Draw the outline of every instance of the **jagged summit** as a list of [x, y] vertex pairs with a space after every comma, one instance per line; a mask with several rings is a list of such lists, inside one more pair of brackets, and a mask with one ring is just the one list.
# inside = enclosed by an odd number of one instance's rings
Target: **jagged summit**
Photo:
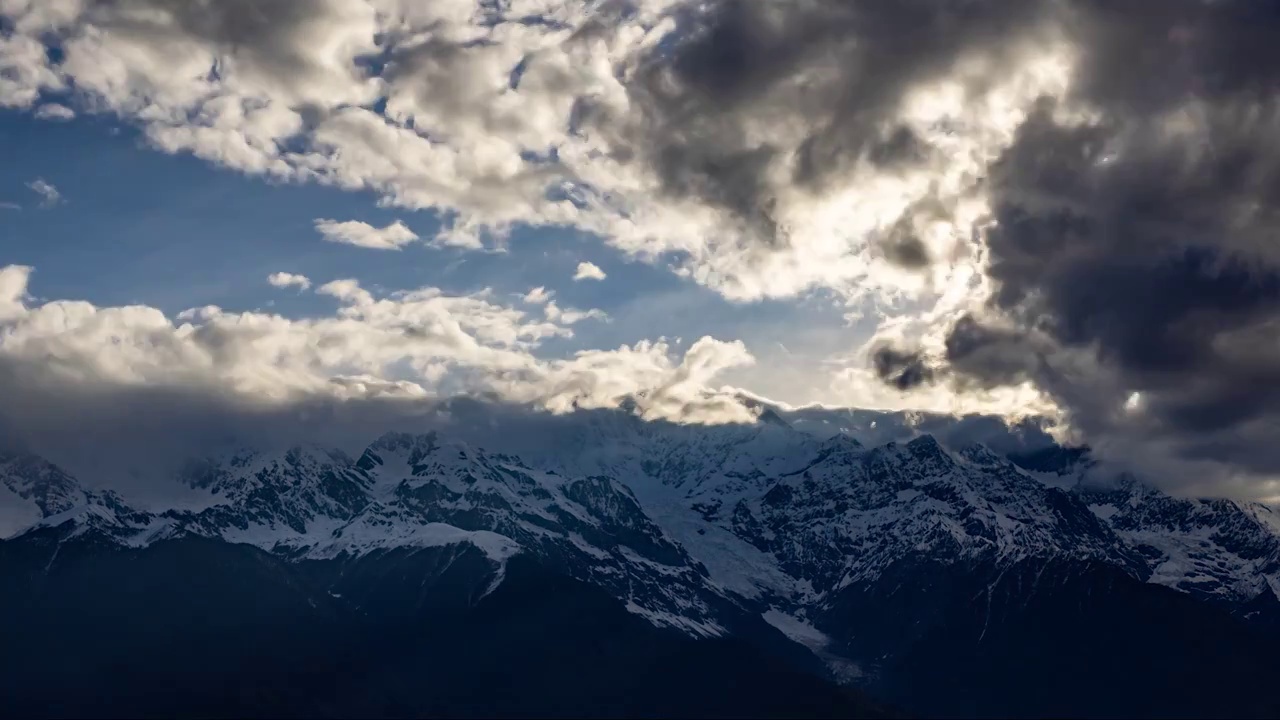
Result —
[[61, 468], [33, 454], [22, 452], [0, 452], [0, 481], [9, 492], [33, 504], [44, 517], [64, 512], [85, 503], [85, 494], [79, 483]]
[[761, 423], [774, 425], [791, 429], [791, 425], [776, 412], [771, 408], [767, 407], [763, 407], [761, 411], [757, 417], [757, 421]]
[[86, 492], [69, 474], [34, 456], [0, 455], [0, 486], [11, 500], [3, 517], [12, 535], [32, 526], [93, 527], [131, 547], [187, 534], [249, 544], [293, 558], [356, 558], [400, 548], [473, 547], [499, 572], [513, 554], [528, 553], [613, 592], [654, 622], [705, 635], [718, 633], [715, 606], [729, 598], [771, 599], [790, 612], [810, 612], [849, 586], [868, 582], [904, 562], [982, 563], [1005, 568], [1028, 559], [1105, 564], [1138, 579], [1229, 602], [1243, 602], [1280, 586], [1280, 526], [1267, 506], [1171, 498], [1126, 475], [1100, 483], [1086, 452], [1063, 448], [1005, 456], [976, 441], [951, 449], [930, 432], [870, 446], [847, 432], [814, 434], [796, 429], [780, 412], [762, 406], [760, 423], [707, 427], [651, 423], [614, 411], [586, 411], [567, 416], [506, 419], [479, 415], [448, 430], [384, 433], [355, 458], [330, 448], [304, 444], [271, 452], [233, 445], [190, 462], [175, 480], [210, 493], [213, 503], [200, 510], [133, 511], [119, 496]]

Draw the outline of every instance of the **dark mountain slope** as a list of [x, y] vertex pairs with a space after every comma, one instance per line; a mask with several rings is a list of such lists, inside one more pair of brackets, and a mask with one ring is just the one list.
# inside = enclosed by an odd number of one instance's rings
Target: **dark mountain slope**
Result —
[[843, 651], [872, 663], [879, 657], [877, 690], [913, 713], [942, 717], [1275, 717], [1280, 715], [1280, 696], [1267, 691], [1280, 669], [1275, 632], [1242, 621], [1221, 608], [1170, 589], [1139, 581], [1109, 565], [1026, 562], [1003, 570], [981, 567], [897, 566], [873, 584], [846, 588], [823, 617], [822, 628], [847, 640]]
[[[359, 568], [293, 565], [250, 546], [193, 538], [157, 542], [143, 549], [119, 548], [87, 534], [58, 543], [51, 530], [0, 543], [0, 576], [10, 579], [0, 591], [0, 634], [8, 651], [0, 682], [8, 713], [44, 717], [291, 717], [630, 716], [823, 717], [879, 716], [881, 712], [858, 695], [796, 669], [740, 640], [697, 640], [655, 626], [628, 611], [605, 591], [550, 571], [530, 557], [512, 558], [503, 581], [490, 592], [493, 569], [470, 545], [442, 547], [365, 559]], [[351, 572], [349, 585], [368, 588], [362, 597], [335, 597], [326, 584]]]

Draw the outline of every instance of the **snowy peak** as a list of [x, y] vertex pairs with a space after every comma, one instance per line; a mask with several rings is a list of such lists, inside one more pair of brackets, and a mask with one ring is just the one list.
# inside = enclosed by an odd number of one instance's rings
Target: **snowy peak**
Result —
[[199, 511], [136, 512], [113, 494], [87, 492], [69, 475], [36, 457], [0, 455], [0, 528], [5, 536], [41, 523], [72, 533], [94, 528], [120, 544], [136, 545], [187, 533], [260, 547], [290, 559], [352, 560], [387, 551], [458, 545], [478, 547], [492, 563], [497, 583], [509, 557], [520, 552], [611, 592], [650, 620], [701, 634], [716, 634], [716, 606], [744, 598], [765, 599], [795, 611], [816, 607], [850, 585], [876, 582], [890, 569], [919, 561], [1001, 569], [1026, 560], [1111, 565], [1132, 575], [1204, 597], [1241, 602], [1280, 585], [1280, 520], [1266, 505], [1172, 498], [1127, 475], [1104, 475], [1084, 454], [1059, 448], [1037, 451], [1036, 458], [1003, 455], [978, 442], [950, 448], [931, 434], [869, 447], [842, 431], [817, 436], [796, 429], [780, 414], [766, 407], [755, 424], [705, 427], [650, 423], [619, 412], [592, 411], [503, 424], [480, 417], [467, 426], [426, 433], [386, 433], [355, 458], [312, 444], [274, 451], [230, 447], [189, 463], [178, 480], [209, 492], [216, 503]]
[[417, 464], [437, 450], [439, 446], [437, 433], [415, 434], [399, 432], [388, 432], [377, 439], [367, 448], [358, 463], [371, 463], [381, 466], [384, 462], [384, 455], [403, 459], [410, 466]]
[[8, 538], [43, 529], [51, 529], [64, 538], [96, 531], [112, 541], [127, 545], [135, 543], [140, 534], [155, 526], [156, 515], [132, 509], [115, 491], [89, 491], [84, 489], [79, 481], [61, 468], [37, 456], [29, 454], [9, 454], [0, 457], [0, 538]]
[[1151, 580], [1198, 596], [1234, 602], [1249, 600], [1270, 589], [1280, 588], [1280, 534], [1273, 509], [1259, 503], [1245, 503], [1224, 499], [1175, 498], [1139, 482], [1133, 475], [1121, 474], [1112, 478], [1083, 477], [1073, 493], [1141, 554], [1152, 569]]
[[43, 518], [68, 511], [86, 503], [86, 494], [77, 481], [60, 468], [35, 455], [25, 454], [0, 454], [0, 481], [9, 492], [34, 505]]
[[368, 478], [344, 452], [312, 445], [300, 445], [281, 451], [235, 450], [199, 459], [188, 464], [181, 475], [182, 480], [195, 487], [207, 489], [219, 502], [206, 510], [190, 515], [189, 522], [200, 534], [221, 536], [234, 541], [261, 543], [307, 534], [353, 517], [368, 505]]
[[772, 408], [764, 407], [761, 411], [757, 418], [758, 423], [772, 425], [788, 429], [789, 430], [793, 429], [791, 425], [776, 412]]
[[981, 467], [993, 468], [1008, 464], [1009, 460], [997, 454], [981, 443], [973, 443], [962, 448], [957, 454], [960, 459], [967, 463]]
[[817, 448], [817, 461], [832, 460], [852, 461], [861, 459], [867, 453], [867, 449], [861, 442], [850, 436], [842, 433], [838, 433], [822, 441]]
[[866, 463], [870, 471], [881, 476], [900, 475], [918, 479], [948, 476], [955, 468], [955, 462], [931, 435], [923, 435], [904, 444], [891, 442], [871, 450], [866, 457]]
[[1067, 493], [1042, 486], [984, 448], [968, 449], [952, 457], [932, 436], [922, 436], [905, 444], [891, 443], [865, 452], [850, 446], [844, 453], [833, 451], [831, 438], [817, 460], [800, 472], [781, 476], [758, 498], [742, 498], [735, 505], [727, 527], [759, 549], [775, 556], [789, 574], [805, 579], [822, 594], [854, 582], [869, 582], [894, 564], [914, 560], [948, 563], [985, 563], [1007, 565], [1028, 558], [1055, 558], [1082, 561], [1102, 560], [1141, 576], [1144, 567], [1105, 524]]

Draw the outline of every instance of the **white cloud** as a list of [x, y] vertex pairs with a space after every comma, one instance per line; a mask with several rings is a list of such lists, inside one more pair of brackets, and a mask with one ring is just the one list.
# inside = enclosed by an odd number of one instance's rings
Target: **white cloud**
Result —
[[285, 272], [277, 272], [268, 276], [267, 280], [273, 287], [282, 288], [296, 287], [300, 290], [305, 290], [311, 288], [311, 282], [307, 276]]
[[41, 178], [40, 177], [25, 184], [31, 190], [41, 196], [40, 206], [45, 208], [52, 207], [64, 201], [62, 194], [55, 186]]
[[522, 297], [522, 301], [529, 304], [543, 304], [548, 302], [554, 295], [554, 291], [548, 291], [543, 285], [532, 289]]
[[6, 201], [0, 201], [0, 209], [7, 210], [21, 210], [22, 206], [17, 203]]
[[212, 305], [185, 311], [172, 320], [155, 308], [143, 306], [101, 307], [68, 299], [28, 305], [29, 267], [10, 266], [0, 269], [0, 381], [19, 373], [32, 386], [61, 388], [60, 392], [94, 396], [111, 389], [169, 390], [221, 398], [255, 406], [279, 406], [317, 399], [422, 398], [479, 392], [560, 412], [577, 407], [611, 407], [632, 396], [646, 416], [686, 422], [749, 421], [750, 413], [726, 393], [707, 386], [721, 371], [754, 361], [741, 343], [703, 338], [677, 359], [665, 341], [645, 341], [613, 350], [586, 350], [566, 359], [541, 359], [534, 352], [547, 338], [572, 336], [569, 324], [599, 312], [558, 311], [543, 319], [493, 301], [488, 291], [456, 297], [430, 287], [378, 297], [348, 278], [322, 284], [316, 292], [336, 298], [340, 306], [332, 316], [299, 320], [258, 312], [232, 312]]
[[26, 312], [25, 303], [27, 296], [27, 287], [32, 270], [29, 266], [8, 265], [0, 268], [0, 323], [23, 316]]
[[[802, 296], [814, 290], [880, 321], [877, 335], [897, 331], [933, 343], [951, 320], [986, 296], [980, 226], [988, 212], [980, 181], [1038, 97], [1065, 97], [1077, 57], [1059, 32], [1012, 33], [998, 52], [979, 49], [910, 72], [882, 74], [899, 80], [873, 130], [898, 129], [928, 150], [916, 161], [898, 165], [871, 161], [863, 151], [822, 154], [834, 167], [817, 182], [795, 181], [823, 128], [844, 128], [848, 117], [826, 99], [845, 95], [840, 66], [776, 66], [789, 72], [726, 103], [704, 103], [697, 86], [662, 63], [685, 40], [694, 7], [676, 0], [642, 0], [621, 4], [523, 0], [482, 7], [469, 0], [320, 0], [310, 3], [272, 3], [249, 15], [232, 3], [53, 3], [7, 0], [0, 7], [13, 31], [0, 40], [0, 104], [30, 109], [51, 96], [83, 111], [110, 113], [137, 124], [149, 144], [168, 153], [186, 153], [247, 173], [376, 193], [381, 205], [438, 211], [445, 225], [426, 242], [475, 250], [496, 245], [521, 224], [586, 231], [631, 258], [660, 265], [737, 302]], [[409, 227], [321, 219], [316, 226], [330, 241], [394, 250], [419, 239]], [[880, 241], [897, 229], [916, 238], [933, 263], [915, 272], [887, 260]], [[750, 165], [718, 185], [684, 155], [709, 151], [707, 168], [726, 158]], [[544, 320], [568, 325], [583, 311], [554, 308]], [[601, 269], [583, 262], [574, 279], [604, 279]], [[365, 290], [329, 284], [330, 291], [361, 299]], [[63, 60], [51, 65], [45, 43], [60, 45]], [[652, 138], [675, 141], [654, 159]], [[549, 293], [526, 302], [552, 305]]]
[[[28, 108], [35, 104], [43, 91], [61, 89], [63, 85], [58, 75], [49, 65], [47, 52], [43, 43], [36, 37], [20, 33], [0, 35], [0, 107], [15, 108]], [[13, 11], [6, 5], [0, 7], [0, 14], [8, 15]]]
[[76, 116], [75, 112], [67, 106], [56, 103], [46, 103], [39, 106], [35, 112], [35, 117], [39, 119], [56, 120], [60, 120], [64, 121], [74, 119]]
[[[228, 22], [237, 6], [128, 3], [88, 7], [11, 1], [4, 10], [15, 30], [4, 52], [20, 87], [0, 95], [27, 107], [45, 90], [70, 86], [92, 107], [134, 119], [154, 146], [168, 152], [187, 152], [246, 172], [376, 191], [388, 205], [445, 211], [448, 222], [432, 240], [438, 244], [477, 249], [501, 240], [515, 225], [566, 226], [594, 233], [629, 256], [670, 265], [682, 275], [738, 300], [791, 296], [824, 287], [852, 300], [904, 293], [931, 298], [952, 282], [955, 264], [965, 265], [969, 226], [984, 210], [969, 195], [976, 169], [999, 152], [1029, 104], [1042, 93], [1061, 94], [1071, 64], [1063, 47], [1038, 36], [1024, 42], [1030, 54], [1010, 70], [980, 58], [920, 77], [885, 124], [906, 128], [942, 150], [936, 162], [900, 170], [857, 162], [819, 187], [801, 187], [789, 179], [816, 118], [805, 116], [804, 87], [781, 86], [773, 114], [722, 118], [751, 148], [769, 146], [757, 194], [771, 199], [773, 220], [786, 238], [767, 243], [723, 206], [695, 192], [671, 193], [658, 169], [641, 157], [648, 130], [644, 76], [652, 47], [681, 33], [673, 0], [628, 3], [629, 12], [580, 2], [528, 1], [480, 10], [468, 0], [419, 3], [396, 0], [326, 0], [305, 6], [279, 2], [245, 22]], [[917, 203], [935, 197], [959, 209], [944, 220], [920, 223], [922, 239], [935, 257], [955, 257], [925, 274], [902, 273], [878, 256], [873, 241]], [[50, 67], [44, 41], [61, 43], [66, 59]], [[366, 232], [353, 235], [381, 248], [402, 246]], [[390, 61], [374, 67], [360, 59], [381, 54]]]
[[603, 280], [607, 277], [603, 270], [591, 262], [579, 262], [572, 280], [578, 281], [585, 280]]
[[398, 220], [382, 228], [377, 228], [361, 221], [347, 221], [343, 222], [327, 219], [317, 219], [314, 226], [323, 236], [325, 240], [373, 249], [390, 250], [397, 250], [418, 239], [418, 235]]
[[[242, 23], [228, 20], [239, 6], [132, 3], [90, 6], [10, 1], [3, 10], [15, 30], [0, 52], [13, 71], [0, 75], [14, 85], [9, 102], [30, 107], [43, 92], [71, 87], [87, 106], [133, 119], [156, 148], [189, 153], [245, 172], [375, 191], [387, 205], [442, 211], [447, 222], [430, 242], [475, 250], [499, 242], [518, 224], [586, 230], [629, 256], [663, 265], [736, 301], [792, 296], [827, 288], [839, 300], [896, 313], [904, 301], [927, 308], [960, 287], [978, 262], [971, 231], [986, 211], [977, 182], [1038, 96], [1063, 95], [1074, 62], [1071, 47], [1051, 32], [1012, 37], [995, 54], [979, 52], [909, 77], [881, 124], [907, 133], [935, 151], [919, 163], [896, 167], [854, 158], [818, 184], [793, 181], [817, 127], [840, 120], [829, 105], [812, 105], [823, 88], [844, 86], [831, 68], [790, 68], [807, 83], [777, 80], [775, 91], [741, 107], [680, 106], [705, 117], [683, 151], [698, 153], [707, 142], [740, 143], [732, 157], [754, 158], [749, 179], [778, 237], [767, 238], [731, 206], [738, 191], [700, 192], [699, 177], [665, 174], [646, 153], [652, 133], [667, 120], [662, 92], [675, 102], [698, 90], [660, 72], [663, 55], [649, 53], [663, 41], [681, 39], [684, 3], [669, 0], [629, 2], [625, 13], [609, 4], [527, 0], [482, 9], [469, 0], [421, 3], [398, 0], [334, 0], [273, 4]], [[888, 230], [906, 223], [936, 262], [923, 272], [905, 272], [884, 258], [876, 243]], [[401, 247], [417, 237], [400, 223], [383, 228], [331, 221], [331, 240], [384, 249]], [[60, 42], [65, 60], [50, 67], [45, 42]], [[933, 216], [916, 211], [923, 203], [942, 209]], [[362, 61], [377, 54], [389, 60], [381, 66]]]
[[586, 319], [608, 320], [608, 315], [599, 309], [593, 309], [585, 311], [570, 308], [562, 309], [553, 301], [547, 301], [544, 306], [544, 315], [550, 321], [567, 325], [571, 325]]

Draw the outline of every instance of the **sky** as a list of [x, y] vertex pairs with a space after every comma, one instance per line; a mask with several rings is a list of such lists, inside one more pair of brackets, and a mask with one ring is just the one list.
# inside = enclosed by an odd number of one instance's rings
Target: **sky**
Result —
[[1258, 1], [912, 0], [882, 2], [323, 0], [197, 2], [0, 0], [0, 395], [9, 397], [0, 420], [13, 434], [66, 433], [89, 417], [130, 422], [164, 397], [193, 413], [273, 413], [318, 405], [382, 407], [471, 393], [560, 413], [636, 400], [644, 417], [694, 423], [751, 422], [742, 391], [780, 403], [1048, 417], [1062, 438], [1141, 463], [1153, 476], [1212, 478], [1238, 495], [1275, 495], [1280, 459], [1280, 248], [1275, 239], [1280, 182], [1278, 4]]

